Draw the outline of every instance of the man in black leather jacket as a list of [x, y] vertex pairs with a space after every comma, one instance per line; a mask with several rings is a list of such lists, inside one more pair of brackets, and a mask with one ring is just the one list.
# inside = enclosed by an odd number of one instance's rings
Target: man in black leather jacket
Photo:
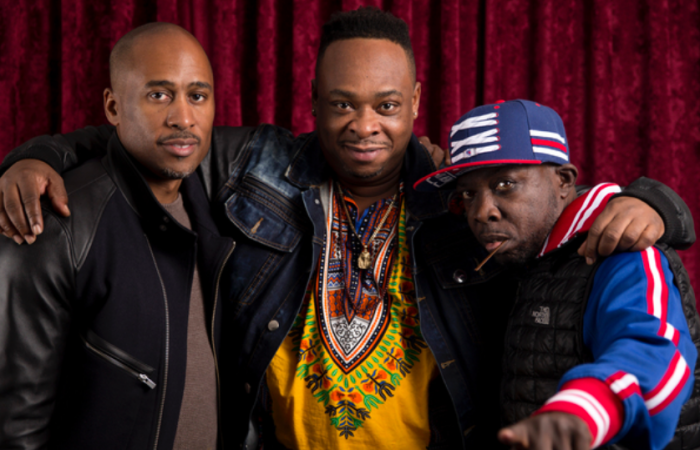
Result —
[[124, 36], [114, 48], [111, 61], [112, 88], [105, 91], [105, 113], [116, 129], [103, 159], [94, 159], [66, 175], [66, 186], [74, 215], [66, 219], [45, 208], [45, 232], [32, 246], [19, 246], [4, 238], [0, 246], [0, 448], [27, 449], [74, 449], [217, 448], [218, 388], [217, 358], [221, 305], [218, 281], [234, 245], [231, 239], [220, 236], [209, 211], [207, 198], [198, 175], [191, 175], [209, 151], [214, 114], [213, 77], [206, 55], [195, 38], [180, 27], [158, 24], [141, 27]]

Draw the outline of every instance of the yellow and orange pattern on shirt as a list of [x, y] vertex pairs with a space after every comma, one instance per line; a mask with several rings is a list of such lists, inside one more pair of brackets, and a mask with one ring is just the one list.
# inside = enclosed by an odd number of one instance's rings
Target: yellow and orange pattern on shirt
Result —
[[333, 357], [333, 339], [327, 339], [334, 330], [329, 326], [320, 326], [323, 308], [330, 308], [317, 298], [319, 276], [314, 277], [299, 315], [267, 371], [267, 377], [277, 438], [282, 445], [294, 449], [426, 448], [430, 438], [428, 415], [428, 385], [437, 374], [436, 363], [421, 334], [405, 230], [406, 212], [402, 201], [398, 230], [398, 253], [394, 256], [384, 302], [377, 313], [385, 307], [387, 325], [374, 328], [362, 341], [369, 340], [369, 350], [364, 353], [363, 359], [349, 370]]

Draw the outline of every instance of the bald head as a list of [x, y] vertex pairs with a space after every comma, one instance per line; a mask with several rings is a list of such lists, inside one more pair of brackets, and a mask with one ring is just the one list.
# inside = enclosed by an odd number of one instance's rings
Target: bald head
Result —
[[118, 137], [125, 150], [143, 166], [142, 171], [157, 198], [172, 201], [176, 199], [180, 181], [195, 170], [209, 149], [215, 112], [213, 72], [206, 54], [200, 44], [190, 33], [175, 25], [164, 23], [152, 23], [138, 28], [125, 35], [115, 46], [110, 57], [111, 88], [105, 89], [103, 95], [105, 113], [109, 121], [115, 126]]
[[152, 48], [173, 39], [184, 39], [193, 43], [200, 49], [209, 65], [208, 59], [200, 43], [193, 35], [183, 28], [177, 25], [165, 22], [155, 22], [143, 25], [132, 30], [119, 39], [113, 48], [109, 58], [110, 80], [112, 88], [116, 90], [124, 79], [125, 73], [132, 69], [135, 61], [139, 56], [137, 52], [140, 47]]

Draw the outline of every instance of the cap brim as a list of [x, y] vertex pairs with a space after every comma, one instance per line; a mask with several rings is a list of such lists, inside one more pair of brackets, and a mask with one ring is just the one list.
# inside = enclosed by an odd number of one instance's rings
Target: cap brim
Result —
[[471, 171], [478, 169], [504, 165], [525, 165], [523, 164], [534, 165], [543, 163], [538, 160], [505, 160], [496, 160], [458, 164], [440, 169], [418, 180], [413, 186], [416, 191], [427, 192], [441, 190], [450, 189], [459, 177]]

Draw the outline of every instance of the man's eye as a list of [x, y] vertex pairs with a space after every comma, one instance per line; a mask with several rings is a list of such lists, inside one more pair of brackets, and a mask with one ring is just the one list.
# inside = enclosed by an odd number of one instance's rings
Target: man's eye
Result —
[[336, 103], [336, 106], [341, 109], [348, 109], [350, 108], [350, 104], [346, 102], [340, 102]]
[[383, 111], [392, 111], [398, 106], [392, 103], [384, 103], [380, 105], [380, 109]]
[[473, 192], [469, 191], [462, 191], [460, 194], [461, 198], [465, 201], [469, 201], [473, 199], [474, 195]]
[[200, 94], [192, 94], [191, 98], [192, 98], [193, 101], [198, 102], [204, 101], [206, 98], [204, 95]]
[[150, 94], [150, 97], [155, 100], [162, 100], [166, 98], [166, 97], [165, 93], [161, 92], [154, 92]]
[[511, 189], [514, 185], [515, 184], [511, 181], [506, 180], [498, 182], [498, 183], [496, 187], [497, 190], [501, 191], [505, 191]]

